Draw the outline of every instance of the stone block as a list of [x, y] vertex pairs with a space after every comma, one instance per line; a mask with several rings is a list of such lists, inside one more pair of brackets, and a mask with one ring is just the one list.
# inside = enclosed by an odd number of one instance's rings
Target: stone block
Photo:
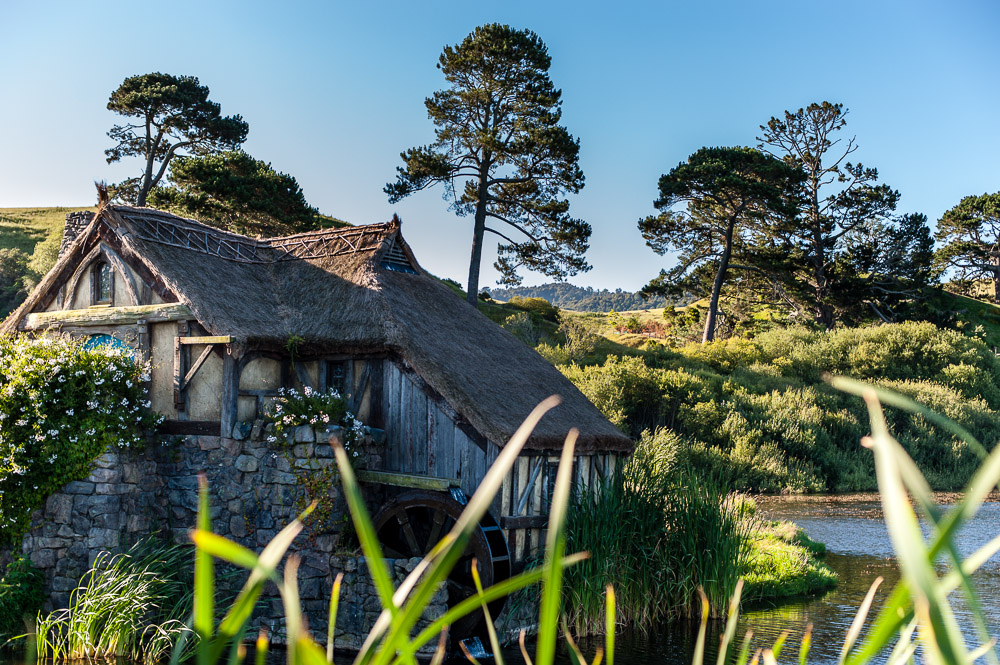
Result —
[[299, 587], [300, 591], [300, 598], [304, 600], [319, 600], [322, 596], [321, 587], [319, 578], [310, 578], [306, 579], [301, 579]]
[[103, 549], [108, 550], [118, 546], [118, 538], [119, 534], [117, 529], [108, 529], [95, 527], [90, 529], [87, 538], [87, 544], [90, 549]]
[[311, 443], [296, 444], [292, 449], [292, 452], [295, 457], [302, 458], [310, 458], [314, 456], [315, 445]]
[[94, 463], [97, 468], [109, 469], [117, 465], [119, 461], [119, 457], [117, 453], [110, 451], [103, 454], [96, 459]]
[[199, 489], [198, 475], [184, 475], [182, 476], [175, 476], [167, 479], [167, 487], [173, 489], [195, 491]]
[[242, 449], [242, 443], [236, 439], [230, 438], [225, 438], [221, 439], [221, 447], [228, 453], [230, 457], [234, 457], [238, 455]]
[[122, 489], [121, 485], [117, 483], [97, 483], [95, 486], [95, 493], [99, 495], [115, 495], [120, 493]]
[[246, 422], [238, 422], [234, 424], [232, 432], [232, 438], [237, 441], [243, 441], [248, 438], [252, 430], [252, 423]]
[[241, 455], [236, 459], [235, 466], [239, 471], [246, 473], [257, 471], [259, 463], [255, 457], [248, 455]]
[[235, 515], [229, 519], [229, 526], [230, 534], [233, 538], [242, 539], [248, 536], [246, 520], [242, 515]]
[[114, 495], [96, 495], [88, 498], [87, 503], [86, 515], [91, 519], [97, 516], [114, 512], [118, 512], [121, 508], [121, 500], [120, 496]]
[[45, 510], [46, 519], [55, 524], [69, 524], [71, 521], [74, 501], [73, 496], [62, 493], [57, 493], [52, 495], [47, 499]]
[[54, 592], [58, 592], [65, 593], [70, 592], [77, 587], [77, 581], [71, 578], [65, 577], [54, 577], [51, 582], [51, 587]]
[[262, 419], [258, 419], [254, 421], [250, 436], [251, 440], [259, 441], [263, 438], [263, 434], [265, 423]]
[[30, 558], [31, 562], [38, 568], [44, 571], [47, 571], [53, 568], [56, 564], [56, 550], [50, 549], [37, 549], [31, 553]]
[[93, 470], [87, 479], [96, 483], [116, 483], [120, 481], [121, 477], [121, 472], [116, 468], [102, 468], [98, 467]]
[[311, 443], [315, 441], [315, 433], [312, 427], [307, 425], [299, 425], [294, 430], [294, 441], [297, 443]]
[[220, 437], [212, 436], [200, 436], [197, 440], [200, 450], [204, 451], [215, 450], [221, 448], [221, 444]]
[[120, 515], [117, 511], [112, 513], [105, 513], [94, 516], [91, 523], [93, 527], [110, 530], [117, 531], [120, 529]]
[[89, 495], [95, 493], [95, 486], [93, 482], [79, 481], [71, 481], [63, 487], [62, 492], [66, 494], [77, 495]]
[[386, 431], [382, 429], [374, 428], [369, 428], [369, 435], [371, 439], [373, 444], [378, 445], [382, 445], [386, 443], [387, 439]]

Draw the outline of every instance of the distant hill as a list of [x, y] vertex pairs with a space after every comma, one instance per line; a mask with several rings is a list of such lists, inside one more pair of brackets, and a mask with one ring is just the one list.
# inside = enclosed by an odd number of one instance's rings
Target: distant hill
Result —
[[562, 309], [591, 312], [625, 311], [665, 307], [670, 304], [679, 304], [662, 297], [652, 297], [645, 301], [638, 292], [630, 292], [619, 289], [612, 291], [606, 289], [596, 290], [592, 287], [581, 287], [564, 283], [548, 283], [540, 286], [490, 289], [491, 296], [496, 299], [507, 300], [514, 296], [544, 298], [554, 305]]

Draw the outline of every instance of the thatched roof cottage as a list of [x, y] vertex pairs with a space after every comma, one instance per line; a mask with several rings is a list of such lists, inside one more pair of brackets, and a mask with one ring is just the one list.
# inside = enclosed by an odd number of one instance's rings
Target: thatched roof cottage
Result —
[[411, 487], [458, 487], [470, 495], [503, 445], [534, 406], [551, 394], [561, 394], [564, 402], [541, 421], [493, 509], [517, 560], [538, 543], [556, 458], [570, 427], [580, 429], [576, 477], [584, 486], [611, 472], [618, 457], [633, 446], [563, 375], [532, 350], [470, 306], [421, 268], [402, 236], [399, 221], [263, 239], [245, 237], [152, 209], [105, 205], [89, 220], [78, 215], [68, 226], [62, 257], [20, 308], [1, 325], [4, 332], [55, 330], [90, 336], [104, 336], [129, 345], [152, 362], [152, 407], [168, 417], [168, 432], [240, 438], [263, 417], [263, 409], [280, 387], [340, 388], [353, 396], [354, 409], [363, 422], [386, 431], [386, 444], [378, 472], [433, 479]]

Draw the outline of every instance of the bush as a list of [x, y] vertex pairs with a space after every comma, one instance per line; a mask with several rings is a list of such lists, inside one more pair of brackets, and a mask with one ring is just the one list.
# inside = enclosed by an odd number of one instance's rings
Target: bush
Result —
[[560, 319], [559, 309], [543, 298], [531, 297], [513, 296], [507, 303], [541, 319], [554, 323], [558, 323]]
[[41, 506], [49, 495], [70, 481], [83, 479], [89, 474], [94, 460], [110, 447], [126, 449], [143, 444], [146, 430], [162, 422], [162, 418], [149, 410], [144, 383], [148, 378], [148, 369], [109, 345], [87, 349], [81, 340], [59, 337], [0, 336], [0, 545], [17, 544], [29, 524], [32, 511]]
[[540, 333], [537, 326], [528, 313], [524, 312], [520, 312], [506, 317], [501, 326], [528, 346], [534, 347], [539, 343], [540, 337]]
[[43, 599], [42, 587], [44, 575], [25, 557], [18, 556], [11, 561], [0, 580], [0, 644], [16, 636], [28, 632], [24, 619], [33, 619], [42, 605]]
[[[751, 340], [732, 339], [627, 357], [609, 357], [603, 365], [561, 367], [562, 371], [609, 419], [634, 438], [646, 430], [667, 427], [684, 437], [688, 456], [701, 468], [731, 472], [736, 488], [764, 491], [842, 491], [875, 489], [873, 460], [856, 442], [869, 431], [864, 406], [829, 387], [822, 379], [827, 372], [870, 380], [912, 397], [967, 427], [980, 440], [1000, 441], [1000, 363], [982, 341], [926, 323], [906, 323], [822, 333], [799, 328], [768, 331]], [[919, 416], [890, 408], [888, 415], [897, 438], [917, 461], [935, 488], [945, 490], [960, 487], [976, 467], [975, 455], [962, 443]]]

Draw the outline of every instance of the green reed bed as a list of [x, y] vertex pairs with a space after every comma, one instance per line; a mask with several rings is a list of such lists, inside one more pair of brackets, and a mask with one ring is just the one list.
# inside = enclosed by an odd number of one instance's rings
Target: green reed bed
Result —
[[57, 661], [115, 657], [150, 662], [161, 659], [169, 654], [179, 636], [189, 630], [184, 623], [191, 608], [191, 588], [190, 575], [191, 547], [142, 541], [125, 553], [112, 556], [102, 552], [70, 596], [69, 607], [56, 610], [45, 616], [40, 616], [35, 627], [38, 657]]

